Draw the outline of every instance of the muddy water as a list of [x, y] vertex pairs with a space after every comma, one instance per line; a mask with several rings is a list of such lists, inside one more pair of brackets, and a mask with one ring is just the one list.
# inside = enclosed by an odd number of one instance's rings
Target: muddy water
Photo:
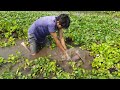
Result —
[[[16, 42], [17, 44], [15, 46], [3, 48], [0, 48], [0, 56], [4, 57], [6, 60], [7, 58], [10, 54], [16, 54], [17, 51], [21, 52], [22, 56], [31, 60], [36, 59], [36, 58], [50, 55], [52, 57], [49, 59], [53, 60], [57, 60], [58, 67], [59, 65], [63, 70], [71, 73], [72, 72], [72, 68], [68, 63], [68, 61], [62, 59], [61, 57], [62, 57], [60, 52], [58, 48], [56, 48], [53, 50], [49, 49], [51, 48], [46, 47], [42, 49], [41, 50], [37, 55], [33, 57], [34, 56], [31, 56], [29, 52], [21, 45], [21, 42], [23, 42], [23, 40], [20, 40]], [[91, 70], [92, 69], [91, 65], [93, 58], [94, 57], [90, 56], [89, 51], [83, 50], [77, 47], [76, 48], [72, 48], [68, 50], [68, 53], [73, 60], [74, 61], [77, 63], [77, 61], [81, 60], [83, 63], [81, 67], [87, 69]], [[76, 55], [76, 51], [79, 51], [79, 55], [80, 57], [79, 59], [78, 55]], [[16, 66], [19, 66], [17, 65], [14, 66], [17, 68]]]
[[23, 40], [18, 40], [20, 41], [17, 41], [15, 46], [8, 47], [2, 48], [0, 46], [0, 56], [4, 57], [6, 60], [7, 58], [10, 54], [16, 54], [17, 51], [22, 52], [22, 55], [26, 57], [29, 57], [29, 55], [28, 51], [23, 48], [20, 44], [22, 41]]
[[[86, 50], [82, 50], [81, 48], [78, 47], [74, 48], [69, 49], [68, 54], [72, 57], [73, 57], [72, 60], [75, 61], [76, 61], [77, 58], [79, 59], [77, 61], [81, 60], [83, 64], [81, 67], [87, 69], [92, 69], [92, 66], [91, 65], [94, 58], [91, 56], [90, 57], [90, 52]], [[78, 55], [78, 53], [80, 58], [77, 57]], [[75, 60], [73, 60], [74, 56], [75, 58]], [[76, 53], [76, 52], [78, 52], [77, 56]]]
[[51, 50], [51, 49], [46, 47], [40, 50], [40, 51], [37, 55], [33, 56], [30, 55], [29, 51], [28, 51], [20, 44], [24, 41], [22, 40], [18, 40], [20, 41], [17, 41], [15, 46], [8, 47], [2, 48], [0, 46], [0, 56], [4, 57], [6, 60], [10, 54], [14, 54], [15, 56], [16, 52], [21, 52], [22, 56], [30, 59], [36, 59], [36, 58], [50, 55], [54, 57], [52, 58], [55, 59], [59, 57], [59, 53], [58, 55], [59, 51], [58, 48], [53, 49], [55, 50]]

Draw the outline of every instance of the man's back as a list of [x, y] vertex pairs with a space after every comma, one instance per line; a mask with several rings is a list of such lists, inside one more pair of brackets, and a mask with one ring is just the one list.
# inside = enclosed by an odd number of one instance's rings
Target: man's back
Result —
[[46, 17], [42, 17], [37, 20], [33, 23], [29, 29], [28, 33], [30, 34], [34, 34], [34, 35], [36, 39], [36, 40], [40, 41], [39, 40], [43, 39], [48, 35], [50, 35], [50, 32], [55, 32], [57, 28], [56, 27], [56, 17], [54, 16], [44, 16]]

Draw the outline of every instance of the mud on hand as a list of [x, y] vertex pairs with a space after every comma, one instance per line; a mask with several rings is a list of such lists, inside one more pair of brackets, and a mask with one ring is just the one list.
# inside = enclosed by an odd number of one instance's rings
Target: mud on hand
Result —
[[71, 60], [71, 57], [68, 55], [67, 50], [62, 57], [62, 60]]

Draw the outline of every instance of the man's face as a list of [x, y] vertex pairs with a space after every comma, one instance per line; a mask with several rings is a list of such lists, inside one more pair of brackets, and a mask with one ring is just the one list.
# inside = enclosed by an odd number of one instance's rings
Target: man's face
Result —
[[62, 29], [62, 26], [61, 26], [59, 21], [57, 21], [57, 25], [58, 29]]

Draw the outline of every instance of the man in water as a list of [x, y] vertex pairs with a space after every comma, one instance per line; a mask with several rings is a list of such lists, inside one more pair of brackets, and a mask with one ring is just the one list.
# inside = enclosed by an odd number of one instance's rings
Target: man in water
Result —
[[[63, 35], [63, 29], [68, 29], [68, 28], [70, 25], [70, 17], [66, 14], [61, 14], [58, 16], [45, 16], [40, 18], [34, 22], [31, 26], [28, 31], [28, 40], [30, 44], [30, 51], [32, 56], [33, 54], [33, 56], [37, 54], [40, 50], [40, 48], [45, 46], [48, 41], [47, 36], [50, 35], [51, 35], [53, 39], [54, 39], [56, 44], [61, 51], [64, 57], [68, 60], [70, 59], [69, 55], [67, 53], [67, 48], [65, 44], [65, 41]], [[20, 43], [25, 47], [26, 47], [24, 43]], [[58, 35], [57, 37], [57, 33], [58, 31]]]

